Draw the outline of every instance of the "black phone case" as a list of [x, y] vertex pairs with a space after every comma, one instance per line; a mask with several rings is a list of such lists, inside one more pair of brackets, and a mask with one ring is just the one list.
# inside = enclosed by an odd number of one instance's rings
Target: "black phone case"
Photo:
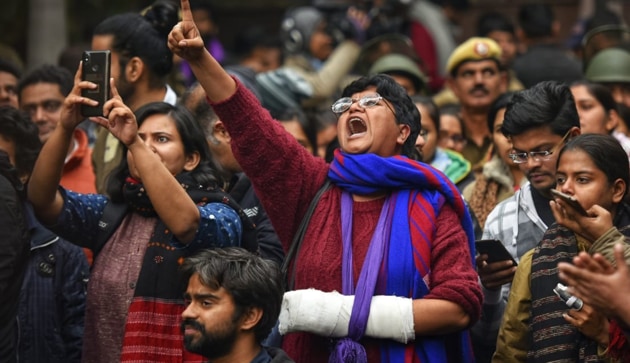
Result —
[[561, 199], [569, 205], [579, 213], [583, 215], [587, 215], [587, 212], [585, 210], [579, 203], [575, 198], [561, 192], [555, 189], [550, 190], [553, 196], [556, 196]]
[[103, 116], [103, 104], [109, 99], [110, 93], [109, 87], [111, 55], [110, 50], [104, 51], [84, 51], [82, 59], [82, 80], [91, 81], [99, 86], [95, 89], [83, 89], [81, 93], [83, 97], [95, 100], [100, 103], [96, 106], [81, 105], [81, 112], [84, 117], [99, 116]]
[[517, 265], [516, 261], [505, 247], [499, 240], [478, 240], [474, 243], [478, 254], [483, 254], [488, 255], [488, 263], [507, 260], [511, 260], [515, 266]]

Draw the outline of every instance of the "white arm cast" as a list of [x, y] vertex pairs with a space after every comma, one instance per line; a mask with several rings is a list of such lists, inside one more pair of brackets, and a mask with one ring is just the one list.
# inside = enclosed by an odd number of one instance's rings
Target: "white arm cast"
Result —
[[[348, 333], [348, 327], [354, 301], [354, 296], [346, 296], [336, 292], [324, 292], [313, 289], [305, 289], [286, 292], [283, 299], [281, 311], [279, 318], [279, 330], [281, 334], [299, 331], [312, 333], [327, 337], [345, 337]], [[413, 299], [394, 296], [377, 295], [372, 298], [365, 335], [373, 338], [390, 339], [405, 343], [415, 339], [414, 322], [412, 305]]]

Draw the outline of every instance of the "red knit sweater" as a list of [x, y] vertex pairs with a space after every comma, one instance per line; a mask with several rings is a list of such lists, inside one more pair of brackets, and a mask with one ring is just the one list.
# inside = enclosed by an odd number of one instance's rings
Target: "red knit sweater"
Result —
[[[329, 168], [323, 159], [312, 156], [268, 114], [245, 88], [240, 86], [232, 97], [213, 106], [220, 119], [224, 122], [232, 138], [232, 146], [235, 156], [250, 179], [281, 240], [286, 251], [299, 224], [310, 202], [325, 180]], [[439, 214], [435, 239], [433, 246], [430, 282], [431, 292], [424, 298], [449, 300], [458, 304], [471, 316], [471, 323], [479, 318], [482, 297], [476, 274], [472, 266], [466, 236], [453, 209], [446, 204]], [[324, 194], [313, 214], [296, 261], [295, 289], [314, 288], [324, 291], [341, 291], [341, 266], [342, 250], [340, 220], [340, 202], [341, 190], [334, 186]], [[353, 208], [353, 249], [354, 275], [357, 280], [362, 265], [384, 201], [355, 202]], [[297, 363], [326, 362], [329, 354], [329, 340], [309, 334], [295, 333], [284, 337], [283, 348]], [[378, 340], [365, 339], [369, 362], [380, 362]]]

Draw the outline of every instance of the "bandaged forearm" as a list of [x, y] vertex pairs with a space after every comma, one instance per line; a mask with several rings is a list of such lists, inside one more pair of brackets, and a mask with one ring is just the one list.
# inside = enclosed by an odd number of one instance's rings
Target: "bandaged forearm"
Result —
[[[343, 295], [337, 292], [324, 292], [313, 289], [306, 289], [286, 292], [283, 299], [281, 312], [279, 318], [279, 332], [283, 334], [297, 331], [313, 333], [324, 337], [344, 337], [348, 335], [348, 327], [355, 297]], [[390, 339], [405, 343], [415, 339], [412, 299], [403, 297], [379, 295], [372, 297], [365, 335], [373, 338]]]

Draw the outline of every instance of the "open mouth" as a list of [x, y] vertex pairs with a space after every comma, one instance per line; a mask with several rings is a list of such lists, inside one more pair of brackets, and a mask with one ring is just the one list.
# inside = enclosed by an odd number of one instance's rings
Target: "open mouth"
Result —
[[354, 117], [348, 120], [348, 127], [350, 136], [352, 136], [365, 133], [367, 130], [367, 126], [365, 122], [361, 119], [357, 117]]

